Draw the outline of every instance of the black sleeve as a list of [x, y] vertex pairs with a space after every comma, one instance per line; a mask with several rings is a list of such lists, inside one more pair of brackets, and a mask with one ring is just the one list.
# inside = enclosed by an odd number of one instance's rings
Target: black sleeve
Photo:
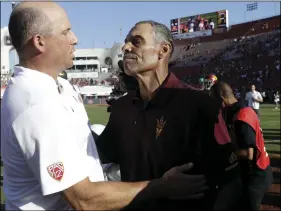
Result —
[[202, 159], [204, 160], [206, 166], [205, 167], [207, 170], [207, 175], [208, 173], [215, 182], [220, 174], [220, 173], [224, 171], [225, 163], [229, 156], [229, 152], [228, 148], [229, 144], [219, 144], [220, 141], [224, 142], [227, 137], [221, 136], [223, 137], [217, 137], [218, 134], [214, 132], [219, 128], [223, 129], [224, 125], [227, 132], [227, 127], [220, 121], [224, 121], [223, 118], [219, 119], [220, 111], [220, 105], [215, 101], [209, 100], [209, 103], [204, 105], [201, 111], [201, 125], [203, 126], [204, 130], [201, 131], [202, 135], [201, 134], [201, 139], [202, 146], [201, 151], [203, 155]]
[[217, 121], [217, 117], [219, 108], [215, 101], [207, 95], [200, 93], [198, 98], [196, 95], [197, 101], [197, 107], [193, 109], [192, 113], [193, 117], [190, 124], [186, 130], [188, 138], [187, 144], [189, 145], [185, 148], [188, 150], [186, 154], [189, 155], [191, 160], [195, 163], [194, 170], [198, 173], [205, 173], [209, 167], [211, 168], [210, 164], [215, 156], [213, 156], [214, 152], [211, 153], [214, 141], [214, 127]]
[[[219, 124], [218, 117], [220, 108], [216, 101], [207, 97], [202, 96], [203, 103], [201, 102], [198, 109], [197, 118], [194, 122], [191, 131], [190, 131], [192, 135], [189, 140], [193, 142], [192, 150], [191, 154], [193, 154], [197, 161], [194, 165], [194, 174], [204, 174], [206, 177], [208, 185], [211, 188], [205, 192], [204, 199], [203, 203], [206, 210], [211, 210], [215, 202], [221, 198], [217, 199], [217, 185], [225, 182], [223, 173], [225, 168], [225, 164], [229, 156], [228, 150], [224, 149], [229, 145], [219, 145], [216, 140], [215, 133], [215, 125]], [[224, 198], [223, 200], [226, 201], [232, 200], [228, 198]], [[224, 190], [222, 186], [220, 190]]]
[[256, 147], [256, 136], [255, 132], [252, 127], [247, 124], [247, 123], [241, 121], [237, 121], [234, 123], [234, 127], [236, 138], [237, 144], [240, 149], [245, 149], [251, 147]]
[[107, 123], [106, 127], [102, 133], [95, 141], [100, 158], [100, 159], [103, 164], [108, 163], [119, 163], [118, 161], [117, 142], [117, 136], [118, 138], [116, 127], [118, 127], [114, 124], [115, 114], [113, 113], [110, 114], [108, 125]]

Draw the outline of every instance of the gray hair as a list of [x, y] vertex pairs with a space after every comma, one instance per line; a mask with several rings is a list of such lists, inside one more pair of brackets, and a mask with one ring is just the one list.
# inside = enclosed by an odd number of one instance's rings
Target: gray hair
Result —
[[174, 46], [173, 39], [172, 35], [168, 27], [165, 25], [161, 23], [152, 20], [148, 20], [146, 21], [141, 21], [135, 24], [135, 26], [141, 24], [150, 24], [153, 28], [155, 32], [157, 42], [166, 42], [170, 44], [172, 49], [171, 48], [170, 58], [172, 55], [174, 50]]
[[46, 35], [52, 34], [53, 29], [52, 28], [51, 23], [49, 19], [44, 12], [37, 8], [27, 7], [22, 7], [18, 6], [21, 4], [18, 4], [14, 9], [11, 14], [8, 27], [12, 43], [19, 55], [21, 55], [23, 49], [28, 42], [32, 37], [33, 36], [37, 34]]

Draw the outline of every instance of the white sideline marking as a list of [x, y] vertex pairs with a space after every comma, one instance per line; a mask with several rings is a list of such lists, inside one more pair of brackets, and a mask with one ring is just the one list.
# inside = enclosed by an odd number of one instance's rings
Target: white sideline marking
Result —
[[261, 123], [263, 124], [267, 124], [280, 123], [280, 119], [279, 121], [277, 120], [273, 120], [271, 121], [266, 121]]
[[[267, 141], [264, 141], [264, 143], [268, 143], [280, 142], [280, 140], [271, 140]], [[278, 144], [279, 143], [277, 143], [277, 144]]]

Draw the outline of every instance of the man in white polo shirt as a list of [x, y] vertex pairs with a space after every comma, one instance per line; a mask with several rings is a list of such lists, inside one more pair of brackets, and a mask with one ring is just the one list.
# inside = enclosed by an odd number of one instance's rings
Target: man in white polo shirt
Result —
[[[77, 93], [66, 80], [58, 77], [59, 73], [73, 65], [74, 49], [77, 39], [71, 30], [71, 26], [64, 10], [53, 2], [24, 2], [17, 5], [12, 12], [9, 23], [9, 30], [13, 45], [19, 56], [20, 65], [16, 67], [14, 76], [10, 81], [2, 100], [1, 111], [1, 151], [4, 167], [4, 190], [7, 210], [67, 210], [71, 209], [82, 210], [107, 210], [120, 209], [132, 203], [152, 198], [156, 195], [164, 198], [184, 196], [191, 197], [195, 194], [202, 194], [205, 189], [205, 179], [200, 175], [186, 175], [179, 172], [168, 178], [134, 183], [116, 182], [104, 182], [103, 173], [94, 141], [88, 124], [89, 120], [84, 107]], [[189, 187], [183, 189], [183, 185]]]
[[252, 108], [253, 108], [253, 109], [259, 117], [259, 111], [260, 103], [264, 101], [263, 100], [262, 96], [259, 92], [255, 90], [255, 85], [251, 85], [250, 89], [251, 89], [250, 91], [246, 93], [246, 95], [245, 99], [248, 103], [248, 106]]

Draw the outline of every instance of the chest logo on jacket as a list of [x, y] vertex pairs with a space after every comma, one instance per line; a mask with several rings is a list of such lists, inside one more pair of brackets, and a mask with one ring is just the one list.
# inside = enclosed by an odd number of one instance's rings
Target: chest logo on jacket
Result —
[[157, 120], [156, 131], [156, 139], [159, 137], [165, 126], [166, 122], [165, 120], [164, 122], [163, 116], [159, 119], [161, 120], [157, 119], [155, 120]]

